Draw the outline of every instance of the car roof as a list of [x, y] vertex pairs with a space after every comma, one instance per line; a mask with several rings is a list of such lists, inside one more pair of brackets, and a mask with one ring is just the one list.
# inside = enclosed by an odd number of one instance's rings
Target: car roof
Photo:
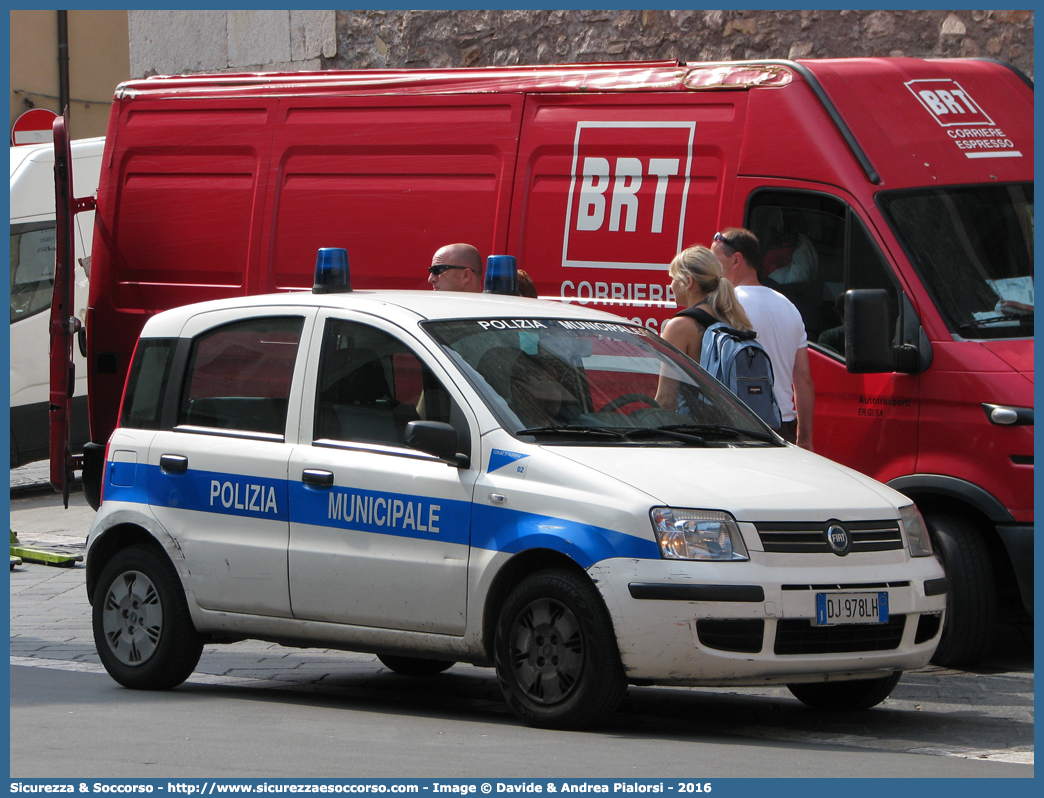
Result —
[[346, 309], [368, 314], [403, 325], [432, 320], [498, 318], [503, 319], [548, 318], [632, 324], [630, 320], [607, 312], [586, 308], [579, 305], [504, 295], [429, 291], [361, 290], [343, 293], [314, 294], [307, 291], [299, 291], [229, 298], [188, 305], [165, 311], [151, 318], [142, 331], [142, 337], [176, 337], [190, 318], [207, 313], [241, 309], [245, 311], [256, 308], [319, 308]]

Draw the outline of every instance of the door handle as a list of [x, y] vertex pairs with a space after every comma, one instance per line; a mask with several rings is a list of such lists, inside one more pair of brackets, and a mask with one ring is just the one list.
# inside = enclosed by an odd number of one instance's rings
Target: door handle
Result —
[[188, 467], [188, 458], [180, 455], [165, 454], [160, 457], [160, 466], [162, 471], [172, 473], [181, 474], [186, 472]]
[[307, 484], [315, 485], [321, 487], [331, 487], [334, 483], [334, 477], [333, 473], [325, 470], [315, 469], [303, 469], [302, 481]]

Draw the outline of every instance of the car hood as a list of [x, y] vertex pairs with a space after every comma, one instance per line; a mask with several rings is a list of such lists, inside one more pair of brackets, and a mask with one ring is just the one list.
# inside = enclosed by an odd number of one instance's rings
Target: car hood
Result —
[[877, 520], [898, 518], [897, 507], [910, 503], [906, 497], [869, 477], [794, 446], [708, 448], [684, 447], [554, 447], [555, 453], [643, 492], [665, 506], [723, 510], [732, 514], [739, 521], [823, 521], [835, 518], [842, 520]]

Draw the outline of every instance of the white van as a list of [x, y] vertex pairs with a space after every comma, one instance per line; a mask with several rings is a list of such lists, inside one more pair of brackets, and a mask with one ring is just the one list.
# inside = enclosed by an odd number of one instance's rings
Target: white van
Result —
[[[116, 682], [138, 689], [172, 688], [192, 674], [204, 644], [250, 639], [375, 653], [391, 671], [434, 676], [458, 661], [495, 666], [510, 707], [530, 725], [579, 729], [608, 717], [630, 683], [690, 685], [786, 685], [805, 704], [835, 709], [866, 709], [886, 699], [904, 670], [926, 666], [938, 643], [948, 584], [912, 501], [866, 476], [784, 442], [720, 383], [644, 327], [600, 311], [515, 297], [437, 292], [358, 291], [349, 293], [285, 293], [220, 300], [168, 310], [146, 321], [131, 364], [120, 416], [94, 485], [85, 462], [84, 493], [100, 492], [100, 507], [89, 534], [86, 579], [99, 657]], [[654, 399], [661, 380], [671, 380], [679, 400], [667, 409]]]
[[[49, 143], [11, 147], [10, 340], [11, 467], [46, 458], [48, 453], [49, 334], [48, 329], [53, 283], [55, 243], [55, 208], [54, 145]], [[104, 137], [72, 141], [75, 192], [79, 197], [94, 196], [97, 190], [104, 143]], [[75, 215], [76, 313], [82, 320], [87, 304], [89, 265], [94, 226], [94, 211]], [[87, 387], [85, 360], [77, 353], [76, 372], [77, 376], [73, 407], [73, 442], [76, 452], [89, 438], [86, 397]]]

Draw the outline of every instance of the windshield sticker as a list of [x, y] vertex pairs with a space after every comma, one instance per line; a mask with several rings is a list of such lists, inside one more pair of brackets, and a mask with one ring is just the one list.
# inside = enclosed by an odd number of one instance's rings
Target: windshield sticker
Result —
[[643, 331], [640, 327], [636, 327], [612, 323], [603, 322], [575, 321], [562, 320], [554, 323], [554, 325], [568, 330], [606, 332], [620, 332], [635, 335], [643, 335]]
[[529, 455], [494, 448], [491, 452], [487, 469], [487, 473], [491, 473], [502, 469], [507, 469], [503, 474], [523, 478], [525, 477], [527, 463], [521, 461], [528, 460]]
[[969, 159], [1009, 157], [1022, 157], [1022, 153], [1016, 149], [1014, 144], [986, 113], [957, 82], [949, 79], [922, 79], [904, 83], [921, 104], [946, 131], [946, 135], [954, 141], [956, 146]]
[[498, 330], [521, 329], [531, 329], [546, 328], [547, 325], [536, 319], [494, 319], [492, 320], [480, 320], [476, 322], [483, 330], [494, 329]]

